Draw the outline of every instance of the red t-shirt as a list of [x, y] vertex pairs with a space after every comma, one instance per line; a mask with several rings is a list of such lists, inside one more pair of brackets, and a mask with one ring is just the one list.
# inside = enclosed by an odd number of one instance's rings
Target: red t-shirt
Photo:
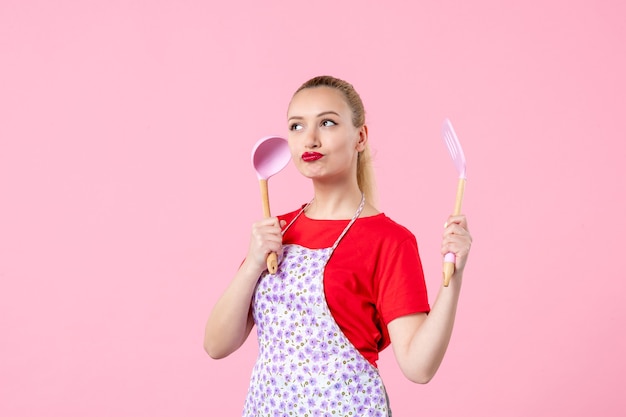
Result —
[[[358, 218], [336, 248], [325, 269], [324, 286], [327, 302], [336, 322], [353, 345], [375, 366], [379, 353], [390, 344], [387, 324], [394, 319], [405, 315], [430, 311], [424, 277], [415, 236], [406, 228], [396, 223], [381, 212], [374, 216]], [[312, 249], [331, 248], [350, 220], [316, 220], [308, 218], [304, 212], [283, 235], [283, 244], [296, 244]], [[289, 224], [299, 210], [278, 217]]]

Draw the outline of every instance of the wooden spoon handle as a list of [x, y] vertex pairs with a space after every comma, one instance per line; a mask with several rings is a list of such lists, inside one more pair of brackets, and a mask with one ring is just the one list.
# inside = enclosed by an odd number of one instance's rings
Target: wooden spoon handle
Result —
[[[271, 217], [271, 213], [270, 209], [268, 187], [267, 179], [259, 179], [261, 194], [263, 209], [263, 213], [265, 218]], [[277, 254], [273, 252], [268, 254], [266, 262], [268, 271], [272, 274], [276, 273], [278, 264]]]
[[[457, 215], [461, 214], [461, 208], [463, 197], [465, 185], [466, 181], [465, 178], [459, 178], [456, 197], [455, 206], [454, 210], [453, 215]], [[443, 284], [446, 288], [449, 285], [451, 277], [454, 273], [455, 269], [454, 256], [451, 256], [451, 261], [444, 261], [443, 268]]]

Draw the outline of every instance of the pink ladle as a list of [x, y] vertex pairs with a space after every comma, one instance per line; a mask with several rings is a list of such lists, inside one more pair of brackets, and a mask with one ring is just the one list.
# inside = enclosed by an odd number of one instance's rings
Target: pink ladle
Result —
[[[271, 217], [268, 188], [268, 179], [279, 172], [286, 167], [290, 160], [291, 156], [287, 140], [281, 137], [273, 136], [267, 136], [259, 140], [254, 146], [252, 152], [252, 164], [257, 174], [260, 186], [263, 208], [264, 217], [268, 218]], [[277, 254], [272, 252], [267, 256], [267, 267], [269, 272], [273, 274], [277, 272], [278, 263]]]

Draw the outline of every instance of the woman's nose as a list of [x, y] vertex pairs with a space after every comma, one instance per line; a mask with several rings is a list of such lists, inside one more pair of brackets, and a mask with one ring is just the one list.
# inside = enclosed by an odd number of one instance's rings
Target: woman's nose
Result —
[[310, 129], [307, 133], [305, 144], [306, 148], [311, 149], [319, 147], [320, 144], [319, 141], [318, 133], [316, 129]]

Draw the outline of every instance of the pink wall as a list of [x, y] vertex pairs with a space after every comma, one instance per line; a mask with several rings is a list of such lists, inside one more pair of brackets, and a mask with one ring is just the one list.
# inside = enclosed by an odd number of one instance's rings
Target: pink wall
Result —
[[[256, 347], [253, 338], [231, 358], [214, 362], [202, 350], [203, 327], [210, 308], [245, 254], [250, 223], [261, 215], [258, 186], [248, 158], [253, 144], [260, 136], [285, 133], [285, 108], [293, 90], [310, 76], [328, 73], [351, 80], [361, 93], [367, 107], [382, 209], [417, 235], [433, 298], [440, 279], [439, 239], [443, 222], [452, 209], [456, 184], [454, 169], [438, 134], [442, 120], [450, 116], [465, 147], [469, 177], [464, 205], [475, 240], [452, 344], [440, 372], [428, 386], [412, 385], [401, 376], [389, 349], [380, 361], [396, 416], [620, 416], [624, 414], [626, 302], [624, 273], [625, 197], [626, 36], [623, 1], [451, 1], [427, 2], [319, 1], [315, 2], [101, 1], [0, 1], [0, 416], [236, 416], [241, 408]], [[269, 182], [274, 213], [289, 210], [310, 198], [310, 188], [291, 166]]]

